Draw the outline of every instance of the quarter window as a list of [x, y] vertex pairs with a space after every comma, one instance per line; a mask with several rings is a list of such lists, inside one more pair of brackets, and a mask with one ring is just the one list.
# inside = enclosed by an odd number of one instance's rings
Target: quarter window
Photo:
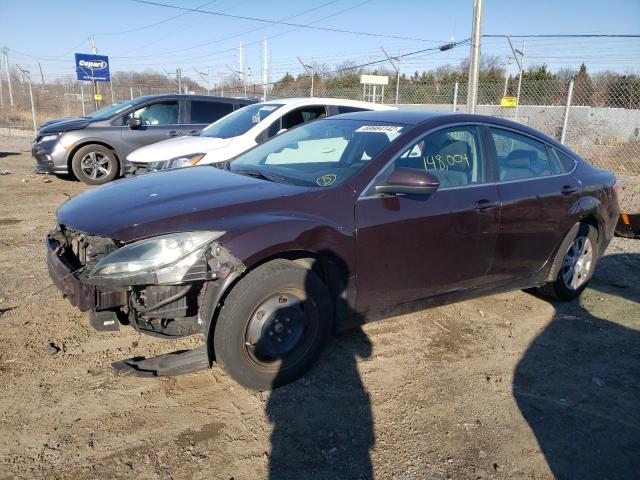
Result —
[[501, 129], [491, 128], [491, 134], [496, 150], [498, 160], [499, 172], [499, 177], [501, 181], [509, 181], [548, 176], [552, 174], [552, 172], [545, 144], [526, 136], [510, 131]]
[[441, 188], [454, 187], [484, 183], [486, 179], [485, 169], [480, 147], [480, 141], [477, 128], [470, 126], [466, 127], [456, 127], [437, 131], [428, 135], [413, 145], [396, 160], [395, 167], [422, 169], [438, 177], [440, 181]]
[[550, 148], [550, 155], [552, 162], [552, 166], [555, 173], [566, 173], [570, 172], [574, 169], [575, 165], [575, 160], [568, 155], [563, 152], [559, 150], [554, 148]]
[[179, 106], [177, 101], [168, 101], [166, 102], [162, 102], [150, 104], [136, 110], [127, 114], [123, 118], [123, 124], [127, 125], [129, 118], [136, 118], [140, 119], [143, 125], [167, 125], [178, 124], [179, 112]]
[[219, 102], [193, 101], [191, 103], [191, 124], [210, 124], [227, 115], [233, 111], [233, 104], [229, 103]]

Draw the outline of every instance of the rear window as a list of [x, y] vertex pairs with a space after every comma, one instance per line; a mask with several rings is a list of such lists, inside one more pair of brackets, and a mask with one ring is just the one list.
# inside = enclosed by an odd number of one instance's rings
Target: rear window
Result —
[[191, 123], [208, 124], [212, 123], [227, 115], [233, 111], [233, 104], [229, 103], [200, 101], [191, 101]]

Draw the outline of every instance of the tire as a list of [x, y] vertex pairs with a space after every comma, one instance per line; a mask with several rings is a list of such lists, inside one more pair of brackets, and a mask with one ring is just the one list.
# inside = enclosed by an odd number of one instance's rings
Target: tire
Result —
[[330, 335], [333, 323], [331, 301], [326, 285], [310, 270], [287, 260], [274, 260], [263, 265], [250, 272], [234, 286], [226, 299], [218, 317], [213, 337], [214, 350], [217, 363], [239, 384], [254, 390], [266, 390], [284, 385], [294, 381], [306, 373], [318, 359]]
[[563, 301], [569, 301], [578, 297], [587, 286], [593, 274], [598, 255], [597, 231], [593, 226], [586, 224], [580, 224], [578, 228], [571, 231], [563, 241], [558, 251], [553, 267], [557, 272], [556, 278], [537, 289], [540, 294], [551, 299]]
[[92, 144], [80, 148], [74, 155], [72, 161], [72, 169], [75, 176], [81, 181], [90, 185], [99, 185], [110, 182], [117, 176], [119, 169], [118, 161], [113, 151], [101, 145]]

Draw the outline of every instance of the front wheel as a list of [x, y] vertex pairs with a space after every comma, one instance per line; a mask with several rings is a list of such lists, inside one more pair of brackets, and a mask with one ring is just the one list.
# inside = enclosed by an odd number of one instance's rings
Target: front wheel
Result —
[[[598, 256], [597, 231], [593, 226], [586, 224], [581, 224], [576, 234], [566, 238], [559, 250], [557, 255], [562, 255], [556, 279], [547, 283], [538, 289], [541, 294], [550, 298], [566, 301], [571, 300], [579, 296], [586, 287], [593, 274]], [[560, 262], [560, 257], [555, 261]]]
[[320, 355], [330, 335], [333, 321], [330, 297], [326, 286], [315, 273], [287, 260], [274, 260], [263, 265], [250, 272], [230, 292], [220, 312], [215, 329], [213, 340], [216, 362], [241, 385], [256, 390], [265, 390], [287, 384], [299, 378], [310, 369]]
[[78, 150], [73, 157], [72, 164], [72, 170], [76, 177], [83, 182], [90, 185], [100, 185], [108, 182], [114, 179], [118, 173], [118, 162], [113, 151], [101, 145], [86, 145]]

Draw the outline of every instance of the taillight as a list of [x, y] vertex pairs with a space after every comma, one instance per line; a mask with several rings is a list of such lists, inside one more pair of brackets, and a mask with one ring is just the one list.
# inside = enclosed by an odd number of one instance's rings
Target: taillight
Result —
[[617, 193], [621, 191], [622, 190], [622, 186], [616, 179], [615, 181], [612, 188]]

